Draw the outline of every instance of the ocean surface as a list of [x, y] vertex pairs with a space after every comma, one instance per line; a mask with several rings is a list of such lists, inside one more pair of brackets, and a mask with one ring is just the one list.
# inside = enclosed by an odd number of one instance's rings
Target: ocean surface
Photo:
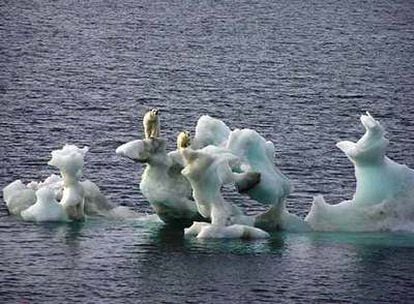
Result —
[[[183, 130], [193, 131], [197, 120], [203, 113], [221, 119], [232, 128], [253, 128], [276, 145], [276, 164], [290, 179], [296, 188], [286, 203], [290, 211], [303, 217], [308, 213], [314, 195], [323, 194], [330, 204], [351, 198], [355, 187], [353, 165], [335, 145], [338, 140], [357, 140], [364, 133], [358, 117], [367, 110], [385, 126], [390, 143], [387, 156], [414, 169], [414, 2], [409, 0], [385, 1], [278, 0], [248, 1], [142, 1], [124, 0], [46, 1], [0, 0], [0, 188], [17, 179], [26, 182], [43, 179], [58, 171], [47, 165], [51, 151], [68, 143], [90, 147], [83, 176], [94, 181], [114, 204], [127, 206], [142, 213], [153, 212], [138, 187], [143, 167], [116, 156], [115, 149], [122, 143], [143, 137], [142, 116], [151, 107], [161, 108], [162, 136], [169, 140], [169, 149], [174, 149], [176, 135]], [[146, 221], [93, 219], [82, 223], [60, 224], [33, 224], [9, 216], [1, 195], [0, 200], [0, 303], [410, 303], [414, 303], [414, 233], [274, 233], [271, 239], [255, 241], [185, 239], [180, 231]], [[226, 189], [226, 198], [235, 202], [250, 214], [264, 211], [264, 206]]]

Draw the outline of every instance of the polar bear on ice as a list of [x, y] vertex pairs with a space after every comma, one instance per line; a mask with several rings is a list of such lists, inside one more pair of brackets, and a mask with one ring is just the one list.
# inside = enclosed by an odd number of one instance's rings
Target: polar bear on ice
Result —
[[160, 125], [159, 114], [159, 110], [154, 108], [146, 113], [144, 116], [143, 123], [144, 127], [145, 139], [156, 138], [160, 137]]

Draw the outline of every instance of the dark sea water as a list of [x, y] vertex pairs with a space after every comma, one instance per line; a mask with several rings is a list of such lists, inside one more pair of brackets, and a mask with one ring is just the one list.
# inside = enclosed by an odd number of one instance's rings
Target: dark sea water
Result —
[[[153, 106], [162, 110], [162, 135], [169, 140], [169, 149], [174, 149], [176, 135], [183, 129], [193, 130], [199, 115], [206, 114], [221, 119], [232, 128], [253, 128], [276, 145], [277, 165], [291, 180], [296, 189], [286, 202], [290, 211], [304, 217], [309, 210], [313, 196], [320, 193], [332, 204], [351, 198], [355, 187], [352, 165], [334, 144], [343, 139], [356, 140], [364, 133], [358, 117], [367, 110], [385, 126], [390, 143], [388, 156], [414, 169], [414, 1], [332, 1], [328, 0], [236, 1], [164, 1], [100, 0], [90, 1], [0, 0], [0, 188], [19, 178], [25, 182], [42, 179], [57, 171], [46, 165], [52, 151], [67, 143], [89, 146], [84, 175], [95, 182], [113, 203], [149, 213], [151, 209], [137, 187], [143, 167], [116, 156], [117, 145], [143, 136], [142, 115]], [[32, 224], [10, 217], [1, 198], [0, 211], [0, 303], [381, 303], [414, 303], [414, 234], [276, 233], [268, 240], [253, 241], [225, 240], [201, 241], [183, 238], [182, 233], [157, 224], [133, 220], [113, 221], [103, 219], [71, 224]], [[226, 196], [253, 214], [264, 209], [261, 205], [229, 191]]]

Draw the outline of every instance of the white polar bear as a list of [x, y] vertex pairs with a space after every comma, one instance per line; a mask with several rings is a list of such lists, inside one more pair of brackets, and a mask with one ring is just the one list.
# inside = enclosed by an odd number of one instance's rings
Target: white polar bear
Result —
[[177, 137], [177, 150], [183, 149], [189, 147], [191, 144], [191, 136], [189, 132], [187, 131], [181, 131]]
[[154, 108], [146, 113], [144, 116], [143, 123], [144, 127], [145, 139], [156, 138], [160, 137], [160, 125], [159, 114], [159, 110]]

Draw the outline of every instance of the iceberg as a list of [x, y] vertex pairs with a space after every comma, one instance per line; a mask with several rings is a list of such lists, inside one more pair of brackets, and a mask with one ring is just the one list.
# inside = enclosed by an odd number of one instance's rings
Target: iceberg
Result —
[[268, 233], [258, 228], [253, 227], [254, 223], [254, 218], [246, 215], [235, 205], [225, 201], [221, 193], [221, 189], [224, 184], [230, 183], [234, 183], [236, 179], [235, 175], [232, 171], [230, 164], [235, 156], [228, 153], [218, 154], [209, 154], [202, 151], [195, 151], [190, 148], [180, 150], [185, 161], [186, 165], [181, 172], [189, 181], [193, 190], [193, 196], [196, 202], [200, 214], [207, 218], [211, 219], [211, 224], [195, 222], [185, 233], [190, 236], [197, 232], [197, 238], [262, 238], [269, 237]]
[[230, 133], [227, 144], [227, 149], [240, 158], [242, 163], [242, 170], [246, 172], [260, 172], [261, 176], [260, 183], [255, 187], [246, 192], [251, 198], [265, 205], [273, 205], [282, 202], [292, 192], [293, 188], [289, 180], [274, 164], [274, 159], [275, 149], [273, 143], [264, 139], [256, 131], [248, 129], [241, 130], [237, 129]]
[[142, 175], [140, 185], [140, 189], [142, 193], [147, 199], [161, 220], [168, 224], [188, 226], [195, 220], [202, 220], [202, 216], [198, 213], [196, 205], [192, 198], [191, 186], [181, 173], [183, 166], [182, 161], [175, 151], [167, 153], [165, 140], [161, 138], [151, 138], [142, 140], [134, 140], [120, 146], [116, 149], [116, 153], [121, 156], [146, 165], [145, 169]]
[[209, 153], [232, 153], [234, 165], [231, 166], [233, 171], [248, 173], [260, 173], [260, 181], [255, 185], [246, 189], [244, 183], [249, 182], [249, 174], [235, 180], [236, 187], [239, 191], [260, 203], [270, 208], [265, 212], [254, 216], [254, 226], [261, 228], [269, 232], [278, 230], [295, 231], [309, 231], [310, 227], [304, 220], [297, 216], [288, 212], [285, 205], [285, 200], [289, 194], [293, 191], [293, 187], [288, 179], [275, 165], [275, 150], [274, 145], [271, 141], [267, 141], [255, 131], [250, 129], [236, 129], [232, 131], [221, 121], [204, 114], [198, 121], [196, 126], [195, 143], [195, 147]]
[[60, 169], [61, 175], [63, 179], [63, 191], [60, 203], [70, 219], [75, 220], [81, 220], [85, 218], [84, 207], [84, 198], [85, 194], [82, 185], [80, 184], [80, 180], [84, 163], [84, 156], [88, 150], [87, 146], [81, 149], [74, 145], [65, 145], [62, 149], [58, 150], [52, 151], [52, 159], [47, 163], [50, 165]]
[[59, 169], [61, 174], [60, 176], [53, 174], [42, 181], [32, 181], [25, 185], [21, 180], [17, 180], [6, 186], [3, 190], [3, 196], [10, 214], [21, 217], [23, 220], [40, 222], [45, 221], [56, 221], [83, 220], [87, 217], [96, 216], [101, 216], [111, 218], [123, 218], [138, 217], [137, 213], [125, 207], [121, 206], [116, 207], [110, 203], [102, 193], [97, 185], [89, 180], [80, 181], [84, 164], [84, 156], [88, 150], [87, 146], [81, 149], [74, 145], [66, 145], [61, 149], [52, 151], [52, 157], [48, 164]]
[[[247, 129], [233, 131], [223, 122], [204, 114], [197, 122], [194, 139], [190, 141], [188, 131], [180, 132], [177, 141], [178, 149], [167, 153], [165, 140], [158, 137], [130, 141], [118, 147], [116, 154], [146, 165], [140, 184], [140, 189], [160, 218], [167, 224], [175, 223], [187, 227], [194, 224], [186, 233], [192, 235], [191, 231], [197, 231], [196, 236], [223, 237], [228, 234], [211, 228], [215, 233], [201, 233], [211, 224], [216, 227], [228, 227], [232, 225], [243, 225], [241, 226], [228, 235], [262, 237], [269, 232], [277, 230], [308, 231], [310, 227], [304, 221], [286, 210], [284, 199], [293, 191], [289, 181], [274, 164], [274, 144], [267, 141], [255, 131]], [[230, 202], [225, 202], [220, 192], [223, 184], [234, 184], [239, 192], [247, 195], [269, 208], [266, 212], [252, 216], [245, 215], [240, 208]], [[236, 234], [233, 232], [243, 230], [243, 233]]]
[[[267, 238], [271, 232], [281, 230], [297, 232], [312, 231], [414, 231], [414, 170], [397, 163], [386, 156], [388, 143], [383, 126], [368, 113], [360, 118], [366, 133], [356, 142], [342, 141], [337, 144], [353, 164], [355, 169], [356, 187], [353, 198], [334, 205], [328, 204], [321, 195], [315, 197], [308, 215], [303, 219], [289, 212], [284, 202], [293, 190], [292, 184], [276, 165], [274, 144], [264, 138], [253, 129], [231, 129], [221, 120], [205, 115], [201, 116], [196, 125], [194, 139], [187, 130], [178, 134], [176, 150], [167, 152], [167, 141], [160, 137], [159, 117], [154, 125], [147, 125], [147, 138], [133, 140], [118, 147], [115, 152], [120, 156], [145, 165], [139, 188], [157, 214], [156, 218], [169, 225], [174, 225], [184, 229], [185, 235], [200, 238]], [[74, 145], [65, 145], [62, 149], [54, 150], [48, 164], [60, 170], [60, 175], [53, 174], [42, 181], [32, 181], [25, 185], [20, 179], [12, 182], [3, 189], [3, 196], [10, 214], [18, 216], [27, 221], [63, 221], [84, 220], [88, 217], [127, 218], [139, 218], [138, 214], [126, 207], [117, 207], [107, 200], [97, 185], [89, 180], [82, 180], [82, 174], [87, 147], [79, 148]], [[222, 193], [223, 185], [233, 185], [237, 191], [261, 204], [265, 211], [254, 215], [248, 215], [233, 202], [225, 200]]]
[[353, 198], [335, 205], [327, 204], [322, 196], [315, 197], [310, 211], [305, 220], [315, 231], [391, 231], [404, 230], [411, 231], [414, 227], [414, 171], [406, 166], [397, 163], [385, 156], [388, 141], [384, 136], [384, 128], [367, 111], [367, 115], [362, 115], [360, 119], [366, 133], [355, 143], [348, 141], [337, 142], [337, 147], [343, 151], [353, 164], [355, 168], [356, 188]]
[[243, 192], [252, 199], [266, 206], [270, 206], [269, 210], [255, 216], [255, 226], [263, 229], [267, 231], [283, 230], [290, 231], [309, 231], [310, 227], [299, 217], [288, 212], [284, 201], [293, 190], [293, 186], [289, 180], [275, 165], [275, 149], [274, 145], [271, 141], [267, 141], [255, 131], [250, 129], [235, 129], [230, 134], [226, 145], [227, 149], [240, 158], [241, 164], [241, 169], [245, 172], [260, 172], [260, 183]]

